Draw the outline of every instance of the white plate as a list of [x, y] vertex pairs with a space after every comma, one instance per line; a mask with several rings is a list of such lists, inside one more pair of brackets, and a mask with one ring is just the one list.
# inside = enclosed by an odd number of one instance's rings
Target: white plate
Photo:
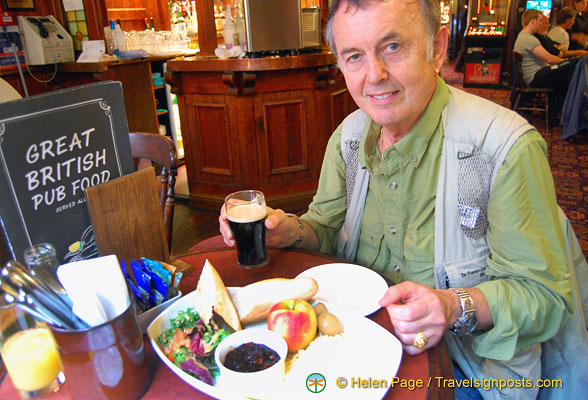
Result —
[[[311, 363], [303, 362], [298, 363], [296, 374], [286, 375], [286, 389], [276, 393], [275, 399], [284, 399], [287, 392], [292, 400], [311, 396], [315, 399], [349, 398], [382, 399], [390, 386], [391, 380], [396, 374], [401, 361], [402, 349], [400, 342], [388, 331], [369, 319], [332, 304], [327, 304], [328, 309], [340, 319], [344, 328], [345, 351], [333, 356], [331, 360], [322, 358]], [[161, 313], [148, 327], [147, 332], [155, 352], [161, 359], [177, 376], [188, 384], [204, 393], [219, 399], [240, 399], [238, 388], [223, 388], [209, 385], [189, 375], [170, 361], [162, 351], [157, 343], [157, 337], [169, 327], [170, 319], [175, 318], [180, 311], [194, 305], [197, 294], [194, 290], [183, 297]], [[317, 372], [322, 374], [326, 381], [326, 389], [319, 393], [310, 393], [306, 385], [306, 380], [309, 375]], [[386, 380], [386, 387], [365, 389], [359, 387], [351, 388], [351, 380], [358, 377]], [[339, 377], [347, 378], [349, 386], [344, 389], [337, 388], [336, 382]], [[229, 288], [230, 294], [234, 288]]]
[[388, 287], [386, 281], [376, 272], [365, 267], [353, 264], [339, 263], [331, 263], [317, 266], [309, 269], [299, 274], [298, 277], [310, 277], [316, 280], [319, 288], [317, 294], [312, 298], [315, 300], [329, 303], [341, 306], [355, 313], [366, 316], [372, 314], [380, 308], [378, 302], [384, 295]]

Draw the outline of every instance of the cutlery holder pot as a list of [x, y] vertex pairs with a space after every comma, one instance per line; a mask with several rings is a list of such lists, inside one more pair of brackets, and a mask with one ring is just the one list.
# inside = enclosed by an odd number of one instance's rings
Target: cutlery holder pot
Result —
[[135, 307], [135, 299], [131, 296], [131, 305], [119, 316], [101, 325], [84, 330], [74, 331], [53, 326], [49, 326], [55, 338], [62, 361], [67, 385], [73, 398], [96, 399], [138, 399], [146, 390], [151, 380], [145, 353], [143, 338], [138, 324]]

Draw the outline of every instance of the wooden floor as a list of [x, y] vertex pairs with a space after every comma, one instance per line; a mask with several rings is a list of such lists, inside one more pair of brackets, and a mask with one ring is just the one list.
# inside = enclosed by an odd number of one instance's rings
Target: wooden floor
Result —
[[206, 211], [191, 209], [188, 205], [187, 201], [176, 199], [173, 229], [172, 244], [172, 254], [176, 255], [184, 253], [194, 245], [202, 240], [219, 234], [218, 217], [218, 211]]
[[176, 203], [174, 217], [172, 241], [172, 254], [176, 255], [184, 253], [197, 243], [202, 240], [219, 234], [218, 219], [218, 211], [209, 211], [193, 209], [188, 206], [188, 188], [185, 168], [185, 164], [178, 168], [178, 176], [175, 188], [176, 192]]

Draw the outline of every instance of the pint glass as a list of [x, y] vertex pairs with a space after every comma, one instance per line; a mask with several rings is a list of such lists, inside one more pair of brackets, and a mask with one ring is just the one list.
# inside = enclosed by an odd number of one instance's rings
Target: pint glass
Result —
[[225, 198], [225, 208], [228, 221], [237, 245], [238, 259], [239, 265], [246, 268], [251, 268], [266, 265], [269, 259], [266, 248], [265, 237], [265, 222], [267, 211], [263, 193], [253, 190], [246, 190], [233, 193], [229, 195]]

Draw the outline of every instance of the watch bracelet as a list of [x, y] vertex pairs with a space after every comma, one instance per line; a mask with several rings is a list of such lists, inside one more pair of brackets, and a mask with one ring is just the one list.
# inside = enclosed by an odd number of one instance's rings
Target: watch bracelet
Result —
[[[456, 336], [468, 335], [475, 331], [477, 324], [477, 310], [470, 293], [466, 290], [462, 288], [448, 288], [457, 294], [462, 312], [460, 316], [457, 319], [454, 325], [449, 330]], [[473, 325], [467, 330], [467, 323], [473, 321]], [[470, 304], [468, 308], [468, 300]]]
[[[304, 226], [298, 215], [291, 213], [285, 213], [286, 216], [289, 217], [295, 218], [302, 232], [304, 230]], [[300, 245], [304, 238], [300, 235], [298, 235], [296, 239], [290, 247], [292, 248], [296, 248]]]

